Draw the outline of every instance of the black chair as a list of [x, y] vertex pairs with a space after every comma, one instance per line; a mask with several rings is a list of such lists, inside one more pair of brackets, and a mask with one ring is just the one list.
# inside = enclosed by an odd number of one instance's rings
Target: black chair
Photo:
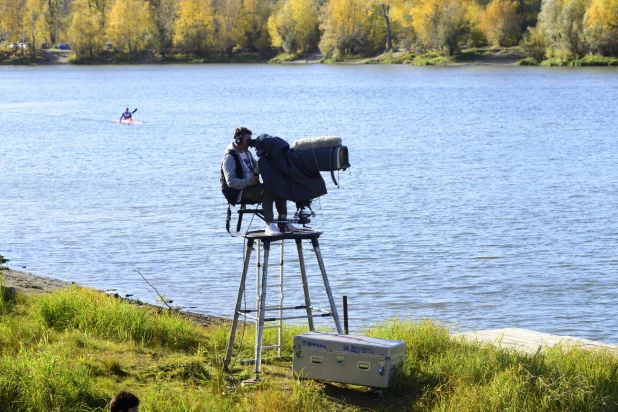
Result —
[[235, 236], [240, 232], [243, 218], [244, 214], [253, 214], [265, 221], [263, 213], [263, 209], [259, 208], [249, 209], [248, 210], [247, 205], [262, 205], [258, 202], [242, 202], [239, 207], [237, 225], [235, 234], [231, 234], [230, 230], [231, 214], [231, 207], [232, 205], [228, 203], [226, 225], [226, 229], [230, 235]]

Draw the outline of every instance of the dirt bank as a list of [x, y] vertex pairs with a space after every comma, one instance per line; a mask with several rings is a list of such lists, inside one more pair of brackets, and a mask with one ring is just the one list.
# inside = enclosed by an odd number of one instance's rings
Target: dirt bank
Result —
[[[30, 273], [10, 269], [3, 265], [0, 269], [0, 276], [2, 276], [2, 287], [8, 289], [9, 293], [19, 293], [29, 295], [53, 292], [76, 283], [72, 282], [67, 282], [56, 279], [39, 276]], [[210, 324], [230, 321], [226, 319], [217, 317], [190, 312], [180, 312], [197, 324], [205, 326]], [[150, 305], [137, 301], [126, 299], [136, 305], [153, 307], [161, 309], [159, 306]]]
[[26, 294], [49, 293], [68, 286], [72, 283], [54, 279], [37, 276], [27, 272], [23, 272], [4, 268], [0, 272], [3, 287], [15, 289], [17, 292]]

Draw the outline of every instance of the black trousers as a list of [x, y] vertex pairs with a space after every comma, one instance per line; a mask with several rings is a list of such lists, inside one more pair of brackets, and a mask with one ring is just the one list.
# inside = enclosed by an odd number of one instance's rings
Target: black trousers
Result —
[[282, 218], [287, 215], [287, 201], [284, 199], [274, 199], [271, 194], [267, 191], [262, 183], [251, 186], [249, 186], [242, 191], [241, 202], [247, 201], [250, 202], [261, 203], [263, 211], [264, 217], [267, 223], [270, 223], [274, 221], [273, 203], [275, 204], [279, 217]]

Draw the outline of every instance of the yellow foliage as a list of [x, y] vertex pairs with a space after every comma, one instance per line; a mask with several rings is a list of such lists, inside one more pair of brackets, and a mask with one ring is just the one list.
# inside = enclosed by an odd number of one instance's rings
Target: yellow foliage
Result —
[[592, 1], [586, 13], [585, 19], [587, 28], [597, 28], [609, 31], [618, 30], [618, 0], [592, 0]]
[[468, 33], [478, 14], [478, 6], [474, 0], [417, 0], [411, 10], [414, 29], [420, 41], [427, 49], [434, 50], [438, 50], [448, 55], [457, 49], [464, 36]]
[[269, 48], [270, 44], [270, 37], [268, 33], [268, 18], [270, 14], [270, 4], [268, 0], [244, 0], [238, 16], [238, 23], [234, 32], [234, 39], [237, 45], [244, 48], [261, 50]]
[[212, 43], [212, 36], [214, 32], [214, 22], [213, 11], [210, 0], [181, 0], [175, 25], [174, 44], [183, 48], [184, 50], [195, 53], [201, 53], [207, 50], [208, 45]]
[[84, 57], [86, 56], [93, 57], [98, 51], [103, 49], [104, 43], [104, 31], [102, 28], [102, 13], [94, 9], [89, 8], [85, 1], [79, 1], [74, 4], [74, 11], [71, 25], [68, 32], [71, 45], [79, 57]]
[[140, 49], [144, 47], [148, 41], [153, 22], [150, 7], [146, 1], [140, 0], [116, 0], [110, 11], [108, 21], [107, 32], [107, 36], [116, 49], [122, 50], [126, 47], [131, 54], [135, 54]]
[[376, 18], [382, 19], [382, 17], [375, 15], [375, 5], [365, 0], [329, 0], [325, 5], [323, 9], [322, 24], [323, 36], [320, 42], [320, 49], [324, 54], [329, 55], [336, 51], [344, 54], [362, 52], [363, 44], [366, 44], [365, 48], [372, 47], [372, 40], [371, 36], [372, 32], [375, 27]]
[[521, 30], [522, 16], [517, 14], [517, 10], [518, 4], [516, 0], [511, 1], [507, 0], [492, 0], [486, 7], [485, 11], [480, 14], [480, 26], [487, 39], [491, 44], [496, 45], [510, 46], [516, 44], [521, 34]]
[[46, 3], [39, 0], [26, 0], [23, 16], [24, 40], [28, 40], [31, 44], [29, 48], [30, 53], [34, 56], [37, 45], [40, 45], [45, 40], [45, 19]]
[[217, 6], [215, 10], [215, 18], [217, 22], [218, 31], [217, 36], [219, 43], [227, 54], [230, 55], [235, 44], [234, 40], [236, 29], [238, 26], [238, 17], [241, 12], [241, 2], [238, 0], [219, 0], [216, 4]]
[[268, 29], [273, 47], [282, 47], [284, 51], [293, 53], [302, 52], [307, 52], [314, 47], [317, 41], [318, 11], [316, 0], [284, 0], [274, 12], [268, 20]]
[[19, 40], [22, 32], [23, 24], [23, 18], [26, 0], [0, 0], [0, 27], [4, 32], [8, 33], [8, 40], [11, 42], [15, 42]]

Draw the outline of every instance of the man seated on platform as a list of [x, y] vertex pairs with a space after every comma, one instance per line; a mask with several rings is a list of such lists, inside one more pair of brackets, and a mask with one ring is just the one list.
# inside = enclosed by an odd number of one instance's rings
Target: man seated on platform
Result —
[[234, 141], [227, 146], [221, 165], [221, 183], [222, 191], [228, 202], [232, 205], [240, 203], [261, 203], [266, 224], [265, 234], [272, 236], [282, 235], [282, 231], [294, 232], [300, 230], [290, 224], [278, 226], [274, 220], [273, 203], [275, 204], [280, 219], [285, 219], [287, 212], [286, 199], [275, 199], [259, 180], [259, 168], [257, 162], [248, 150], [251, 143], [252, 132], [245, 127], [238, 127], [234, 134]]

